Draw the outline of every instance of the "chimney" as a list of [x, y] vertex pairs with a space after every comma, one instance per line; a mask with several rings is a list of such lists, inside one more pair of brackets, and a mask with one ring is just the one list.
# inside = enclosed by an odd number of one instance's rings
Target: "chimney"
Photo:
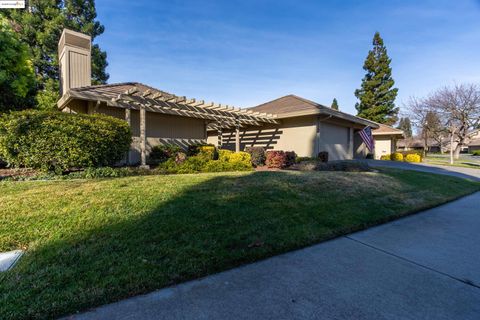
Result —
[[58, 46], [60, 81], [60, 93], [62, 97], [69, 89], [88, 86], [91, 86], [91, 37], [81, 33], [66, 29], [64, 29], [60, 38]]

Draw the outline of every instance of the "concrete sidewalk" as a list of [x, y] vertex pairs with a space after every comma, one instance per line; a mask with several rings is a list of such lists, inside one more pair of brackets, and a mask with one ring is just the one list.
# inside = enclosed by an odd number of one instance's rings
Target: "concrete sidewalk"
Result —
[[436, 208], [374, 228], [225, 272], [112, 304], [69, 318], [86, 320], [101, 319], [480, 319], [480, 210], [480, 192]]

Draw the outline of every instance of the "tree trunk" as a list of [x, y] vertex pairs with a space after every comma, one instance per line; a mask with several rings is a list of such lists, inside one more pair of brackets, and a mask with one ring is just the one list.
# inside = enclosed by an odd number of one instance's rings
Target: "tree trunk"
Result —
[[454, 164], [453, 155], [453, 144], [454, 138], [454, 134], [452, 131], [450, 139], [450, 164]]
[[458, 143], [454, 151], [454, 157], [457, 161], [459, 158], [460, 153], [462, 145], [463, 144]]

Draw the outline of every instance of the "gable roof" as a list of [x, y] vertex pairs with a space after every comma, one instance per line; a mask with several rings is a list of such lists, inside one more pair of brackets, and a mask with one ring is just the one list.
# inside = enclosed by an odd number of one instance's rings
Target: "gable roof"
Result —
[[308, 115], [323, 114], [349, 121], [374, 128], [378, 128], [378, 124], [372, 121], [355, 116], [336, 110], [330, 108], [310, 100], [291, 94], [259, 105], [248, 109], [252, 111], [269, 113], [277, 115], [278, 119], [295, 117]]
[[378, 123], [376, 123], [380, 126], [372, 131], [372, 135], [402, 135], [402, 137], [404, 133], [403, 130], [397, 129], [387, 125]]

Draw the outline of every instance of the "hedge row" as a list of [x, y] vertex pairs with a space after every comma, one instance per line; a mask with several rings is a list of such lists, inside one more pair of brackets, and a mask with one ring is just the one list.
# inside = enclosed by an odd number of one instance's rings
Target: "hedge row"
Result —
[[381, 156], [380, 159], [381, 160], [401, 161], [418, 163], [423, 161], [422, 155], [416, 152], [411, 151], [408, 151], [404, 152], [397, 152], [390, 154]]
[[101, 114], [90, 115], [72, 114], [50, 111], [27, 110], [5, 114], [0, 117], [0, 157], [10, 165], [17, 167], [26, 167], [58, 172], [76, 168], [112, 166], [124, 157], [130, 148], [131, 138], [131, 130], [125, 121]]

